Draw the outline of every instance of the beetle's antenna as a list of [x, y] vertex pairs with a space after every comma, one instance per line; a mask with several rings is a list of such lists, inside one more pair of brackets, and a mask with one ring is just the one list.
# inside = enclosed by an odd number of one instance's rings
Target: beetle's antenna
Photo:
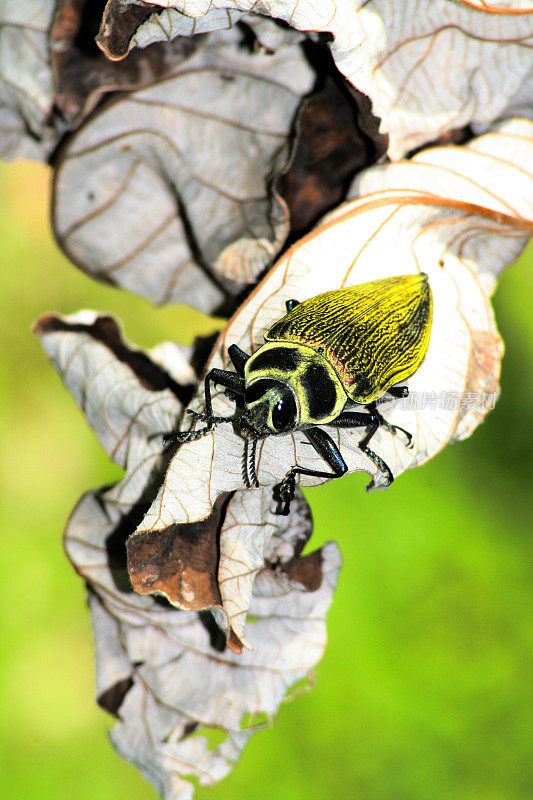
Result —
[[250, 480], [248, 475], [247, 464], [246, 451], [246, 447], [243, 456], [241, 468], [241, 472], [244, 484], [245, 484], [246, 488], [250, 488]]
[[257, 438], [254, 438], [251, 443], [248, 459], [248, 467], [249, 483], [250, 487], [254, 487], [259, 488], [259, 483], [257, 477], [255, 465], [255, 460], [257, 444]]

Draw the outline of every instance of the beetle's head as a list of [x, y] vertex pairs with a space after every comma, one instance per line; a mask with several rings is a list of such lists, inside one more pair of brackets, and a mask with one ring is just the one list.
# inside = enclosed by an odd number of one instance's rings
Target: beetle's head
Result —
[[244, 399], [244, 408], [240, 423], [242, 435], [250, 439], [262, 438], [274, 434], [287, 433], [297, 428], [298, 412], [296, 399], [292, 390], [289, 386], [281, 381], [268, 378], [260, 378], [246, 387]]

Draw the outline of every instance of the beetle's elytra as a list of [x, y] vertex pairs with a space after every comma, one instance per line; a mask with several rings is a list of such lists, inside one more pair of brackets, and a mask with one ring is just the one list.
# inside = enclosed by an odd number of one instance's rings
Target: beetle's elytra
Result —
[[[432, 295], [427, 275], [422, 273], [388, 278], [327, 292], [303, 301], [291, 300], [286, 303], [287, 313], [267, 331], [264, 343], [250, 356], [233, 344], [227, 350], [236, 372], [214, 368], [205, 377], [205, 415], [196, 415], [208, 424], [203, 429], [170, 435], [166, 440], [192, 441], [206, 434], [223, 421], [237, 421], [241, 433], [250, 443], [249, 459], [243, 470], [246, 485], [258, 485], [255, 469], [255, 449], [258, 438], [301, 430], [330, 468], [329, 472], [293, 466], [276, 487], [277, 513], [288, 515], [298, 473], [318, 477], [340, 477], [348, 469], [337, 446], [320, 425], [345, 428], [364, 427], [366, 431], [358, 446], [384, 474], [389, 484], [393, 481], [391, 469], [367, 446], [380, 425], [395, 433], [401, 430], [410, 444], [410, 434], [387, 423], [377, 409], [376, 401], [386, 393], [396, 398], [407, 396], [407, 388], [397, 385], [415, 373], [424, 360], [430, 340], [432, 317]], [[235, 417], [223, 418], [212, 416], [210, 383], [223, 385], [240, 409]], [[352, 410], [354, 406], [364, 406], [364, 411]]]

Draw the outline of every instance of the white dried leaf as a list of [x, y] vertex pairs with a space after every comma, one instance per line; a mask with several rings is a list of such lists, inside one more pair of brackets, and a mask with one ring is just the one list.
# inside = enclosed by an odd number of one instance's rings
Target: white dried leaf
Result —
[[26, 0], [22, 3], [15, 0], [1, 0], [0, 5], [0, 157], [5, 158], [46, 158], [54, 143], [52, 132], [45, 127], [51, 110], [53, 95], [52, 73], [50, 63], [48, 35], [55, 7], [53, 0]]
[[[348, 193], [349, 198], [363, 197], [381, 191], [418, 190], [423, 187], [439, 197], [445, 197], [452, 202], [460, 202], [467, 196], [469, 202], [518, 219], [531, 220], [533, 216], [533, 199], [531, 195], [531, 172], [527, 168], [531, 155], [533, 136], [533, 122], [523, 119], [512, 119], [494, 126], [491, 132], [474, 139], [465, 146], [444, 146], [424, 150], [409, 160], [381, 167], [377, 166], [362, 173], [355, 180]], [[499, 241], [499, 248], [508, 247], [505, 257], [500, 249], [493, 259], [480, 257], [483, 251], [488, 251], [489, 243], [480, 235], [461, 242], [463, 258], [470, 259], [478, 270], [480, 280], [487, 295], [492, 294], [503, 261], [507, 263], [515, 259], [523, 246], [522, 235], [518, 232], [517, 237]]]
[[102, 446], [111, 459], [122, 467], [135, 458], [139, 463], [154, 453], [161, 454], [161, 436], [176, 424], [182, 412], [182, 406], [170, 387], [176, 382], [183, 385], [193, 382], [189, 365], [183, 358], [178, 366], [178, 353], [174, 350], [172, 361], [172, 376], [162, 368], [158, 368], [146, 355], [123, 342], [116, 322], [111, 317], [99, 316], [93, 311], [83, 311], [64, 319], [53, 316], [44, 317], [36, 324], [36, 331], [41, 338], [44, 348], [96, 434]]
[[[286, 0], [261, 0], [257, 2], [250, 0], [199, 0], [147, 0], [142, 6], [154, 6], [154, 13], [140, 24], [130, 46], [145, 47], [155, 41], [167, 40], [179, 36], [187, 36], [229, 29], [238, 21], [247, 21], [261, 15], [278, 19], [300, 31], [328, 31], [342, 38], [345, 45], [351, 40], [355, 47], [354, 35], [359, 26], [355, 4], [348, 0], [321, 0], [320, 4], [309, 0], [297, 2]], [[117, 11], [123, 11], [137, 4], [135, 0], [110, 0], [106, 8], [99, 40], [107, 38], [109, 26], [114, 24]], [[259, 39], [264, 46], [275, 45], [280, 41], [279, 34], [275, 34], [264, 25]], [[362, 40], [362, 32], [358, 41]]]
[[531, 48], [533, 27], [533, 3], [529, 0], [509, 2], [491, 2], [464, 0], [373, 0], [370, 4], [359, 1], [359, 19], [365, 32], [369, 66], [360, 73], [357, 61], [351, 66], [352, 54], [337, 59], [337, 65], [355, 85], [373, 100], [373, 112], [382, 119], [382, 129], [390, 135], [389, 156], [395, 159], [452, 129], [474, 124], [487, 125], [504, 115], [525, 86], [529, 85], [529, 109], [533, 105]]
[[250, 11], [280, 19], [299, 30], [329, 32], [333, 37], [330, 47], [338, 68], [356, 88], [372, 98], [374, 113], [382, 118], [382, 130], [390, 135], [390, 157], [396, 160], [412, 149], [437, 138], [451, 129], [472, 125], [483, 126], [511, 113], [524, 115], [524, 106], [531, 113], [533, 99], [530, 56], [533, 6], [530, 0], [488, 3], [478, 0], [329, 0], [317, 4], [312, 0], [264, 0], [258, 3], [251, 0], [158, 0], [152, 5], [164, 8], [172, 21], [171, 35], [189, 35], [193, 29], [216, 30], [221, 24], [225, 27], [234, 22], [236, 13]]
[[299, 76], [299, 91], [309, 89], [311, 73], [298, 49], [288, 49], [267, 63], [268, 56], [236, 55], [234, 46], [214, 42], [198, 51], [177, 76], [122, 98], [88, 122], [70, 141], [57, 168], [53, 205], [55, 235], [69, 257], [94, 277], [123, 286], [158, 303], [185, 302], [210, 311], [249, 282], [253, 282], [279, 249], [288, 231], [288, 216], [284, 203], [269, 192], [268, 176], [287, 159], [286, 139], [301, 95], [278, 82], [277, 74], [285, 69]]
[[[170, 547], [152, 550], [160, 559], [156, 562], [141, 535], [129, 538], [161, 479], [165, 457], [161, 452], [162, 424], [173, 428], [182, 411], [177, 380], [190, 377], [188, 364], [179, 364], [180, 350], [169, 345], [157, 349], [162, 367], [123, 341], [114, 320], [85, 311], [68, 318], [46, 316], [35, 326], [49, 355], [111, 456], [126, 468], [121, 483], [84, 495], [72, 513], [65, 536], [65, 548], [78, 573], [86, 580], [95, 639], [98, 702], [120, 719], [110, 735], [120, 755], [133, 762], [165, 799], [192, 797], [191, 777], [206, 785], [227, 775], [251, 734], [273, 716], [290, 687], [306, 677], [322, 655], [326, 637], [325, 620], [340, 565], [339, 551], [333, 542], [304, 557], [300, 555], [311, 534], [312, 524], [306, 501], [297, 493], [290, 518], [273, 518], [269, 511], [270, 491], [266, 489], [236, 494], [219, 507], [220, 521], [205, 529], [174, 526], [163, 545], [178, 542], [178, 556], [191, 555], [175, 577], [176, 552]], [[216, 591], [190, 598], [187, 608], [206, 608], [218, 592], [220, 598], [217, 619], [222, 620], [228, 634], [221, 638], [203, 614], [175, 609], [155, 599], [153, 592], [175, 598], [171, 590], [174, 577], [181, 580], [180, 593], [186, 598], [188, 577], [193, 588], [202, 587], [202, 576], [208, 570]], [[140, 570], [132, 569], [140, 545], [153, 580], [156, 563], [166, 572], [159, 583], [135, 594], [128, 578], [126, 550], [134, 586], [138, 586]], [[236, 632], [242, 637], [248, 605], [253, 616], [246, 629], [254, 650], [240, 654]], [[200, 533], [210, 538], [215, 558], [211, 560]], [[214, 748], [209, 737], [215, 731], [220, 741]]]
[[[88, 493], [78, 505], [70, 519], [65, 540], [67, 551], [78, 572], [90, 583], [89, 600], [96, 642], [97, 696], [101, 704], [120, 718], [110, 737], [121, 756], [134, 763], [164, 798], [180, 797], [191, 790], [188, 783], [181, 780], [195, 775], [203, 785], [218, 781], [230, 771], [254, 728], [247, 727], [247, 719], [271, 719], [290, 687], [306, 677], [322, 655], [325, 643], [325, 616], [331, 600], [340, 563], [337, 547], [332, 543], [299, 561], [302, 565], [307, 560], [318, 585], [306, 586], [296, 569], [291, 575], [291, 561], [302, 545], [296, 514], [274, 541], [283, 541], [286, 558], [276, 569], [262, 569], [256, 580], [249, 608], [253, 618], [248, 627], [255, 650], [238, 655], [212, 640], [209, 629], [196, 613], [162, 607], [153, 597], [135, 595], [117, 573], [116, 550], [110, 550], [109, 539], [124, 523], [130, 510], [124, 505], [119, 514], [110, 493]], [[203, 727], [224, 733], [221, 744], [212, 750], [202, 732]], [[274, 558], [274, 551], [267, 549], [266, 555]]]
[[[489, 298], [494, 276], [517, 256], [532, 230], [533, 209], [533, 178], [523, 167], [533, 159], [532, 123], [522, 120], [478, 140], [468, 148], [450, 147], [444, 165], [441, 148], [424, 152], [413, 162], [370, 170], [359, 182], [374, 193], [341, 206], [279, 261], [221, 334], [208, 367], [228, 368], [227, 348], [234, 343], [250, 354], [262, 344], [264, 334], [285, 312], [285, 301], [294, 298], [301, 301], [325, 291], [390, 276], [427, 272], [435, 299], [431, 339], [424, 363], [407, 382], [411, 397], [382, 407], [385, 418], [413, 434], [413, 447], [409, 450], [401, 439], [381, 427], [372, 439], [372, 447], [396, 475], [433, 457], [446, 443], [468, 435], [494, 404], [497, 394], [502, 345], [498, 335]], [[165, 481], [138, 530], [156, 530], [172, 523], [205, 518], [220, 493], [243, 487], [242, 468], [246, 445], [230, 425], [220, 425], [204, 438], [182, 445], [170, 464]], [[261, 485], [277, 484], [294, 464], [314, 470], [324, 470], [324, 462], [307, 443], [302, 433], [263, 438], [257, 449], [257, 475]], [[375, 465], [357, 447], [365, 431], [330, 428], [328, 432], [338, 444], [350, 471], [367, 471], [379, 485], [381, 478]], [[213, 393], [213, 414], [232, 418], [236, 406], [216, 387]], [[374, 192], [374, 181], [386, 188], [389, 171], [393, 177], [403, 169], [401, 184]], [[204, 410], [203, 389], [193, 404], [193, 410]], [[303, 485], [318, 484], [322, 479], [300, 476]], [[428, 175], [438, 171], [441, 177], [428, 184]], [[488, 177], [494, 167], [498, 182], [493, 185]]]
[[[242, 16], [242, 12], [215, 8], [207, 15], [198, 19], [185, 17], [178, 11], [170, 6], [162, 7], [158, 4], [133, 0], [108, 0], [103, 16], [100, 31], [96, 39], [97, 44], [110, 58], [118, 60], [124, 58], [133, 47], [144, 48], [154, 43], [170, 41], [178, 36], [189, 37], [215, 31], [229, 30]], [[141, 16], [145, 19], [139, 19], [132, 33], [128, 48], [121, 47], [119, 52], [111, 45], [116, 30], [124, 27], [124, 21], [129, 13], [137, 13], [143, 8], [149, 11], [153, 5], [157, 5], [152, 14]]]
[[[312, 524], [307, 505], [300, 495], [295, 499], [291, 521], [272, 513], [270, 507], [272, 503], [271, 492], [260, 489], [237, 493], [229, 505], [220, 534], [220, 557], [218, 578], [223, 608], [228, 617], [229, 625], [244, 645], [252, 650], [253, 643], [244, 638], [244, 631], [256, 574], [264, 567], [266, 554], [270, 560], [277, 540], [286, 541], [286, 537], [290, 535], [291, 549], [298, 551], [297, 543], [307, 541]], [[283, 552], [277, 555], [283, 562], [292, 557], [292, 553]]]

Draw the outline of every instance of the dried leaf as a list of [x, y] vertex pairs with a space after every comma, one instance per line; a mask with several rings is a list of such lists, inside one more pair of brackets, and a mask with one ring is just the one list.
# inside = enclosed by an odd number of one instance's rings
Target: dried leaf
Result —
[[377, 136], [377, 123], [375, 136], [371, 137], [364, 130], [370, 126], [371, 115], [368, 108], [363, 108], [360, 112], [352, 94], [338, 81], [327, 75], [323, 87], [303, 101], [298, 114], [295, 139], [290, 162], [276, 184], [289, 208], [292, 235], [295, 239], [307, 232], [318, 219], [344, 199], [349, 185], [355, 174], [378, 159], [387, 150], [387, 138]]
[[[109, 0], [104, 11], [100, 32], [96, 39], [98, 45], [111, 60], [119, 60], [125, 58], [132, 48], [145, 48], [155, 43], [172, 41], [176, 37], [191, 37], [214, 30], [223, 30], [231, 28], [234, 22], [246, 23], [261, 47], [272, 53], [282, 47], [298, 43], [304, 37], [292, 29], [279, 25], [269, 18], [252, 13], [246, 14], [236, 11], [213, 11], [209, 18], [197, 19], [184, 19], [180, 13], [171, 7], [155, 8], [153, 3], [138, 0], [134, 3], [130, 0]], [[179, 25], [179, 33], [173, 26]]]
[[530, 109], [533, 92], [530, 50], [533, 13], [531, 2], [486, 2], [482, 0], [419, 0], [415, 6], [406, 0], [374, 0], [360, 5], [360, 18], [371, 54], [370, 67], [360, 75], [354, 70], [341, 68], [358, 88], [372, 98], [374, 111], [382, 120], [382, 129], [390, 134], [389, 156], [395, 159], [450, 130], [473, 124], [486, 126], [506, 114], [506, 109], [528, 84]]
[[25, 0], [24, 4], [9, 0], [4, 0], [0, 5], [0, 157], [9, 159], [20, 158], [41, 159], [47, 157], [55, 142], [53, 132], [45, 126], [51, 110], [53, 97], [52, 75], [49, 58], [48, 35], [55, 4], [52, 0]]
[[[171, 381], [180, 376], [185, 388], [191, 373], [185, 361], [179, 369], [177, 351], [171, 354], [173, 377], [121, 340], [115, 323], [109, 318], [83, 312], [70, 318], [45, 317], [36, 325], [43, 344], [111, 456], [126, 468], [123, 482], [83, 496], [70, 517], [64, 543], [73, 565], [88, 584], [96, 651], [98, 703], [119, 718], [111, 737], [120, 754], [135, 764], [165, 798], [192, 797], [190, 777], [209, 785], [229, 772], [251, 734], [273, 716], [290, 687], [305, 678], [321, 656], [325, 643], [325, 616], [330, 603], [340, 563], [338, 551], [333, 542], [304, 557], [300, 556], [311, 534], [312, 523], [305, 500], [297, 494], [292, 517], [261, 522], [270, 492], [263, 489], [220, 499], [211, 520], [192, 526], [180, 525], [154, 536], [130, 536], [141, 518], [161, 476], [165, 458], [161, 453], [161, 425], [174, 426], [182, 408]], [[251, 574], [231, 572], [231, 560], [246, 541], [251, 551], [242, 550], [257, 575], [252, 589]], [[254, 650], [238, 655], [241, 645], [229, 622], [242, 632], [248, 603], [253, 616], [246, 629]], [[181, 611], [146, 594], [146, 590], [165, 595], [184, 607], [202, 609], [217, 603], [213, 617], [205, 612]], [[143, 592], [133, 593], [128, 577], [126, 555], [128, 550], [131, 575]], [[142, 586], [141, 566], [147, 579], [151, 586]], [[167, 346], [159, 349], [159, 357], [170, 352]], [[233, 541], [233, 553], [225, 552]]]
[[[289, 688], [304, 678], [320, 658], [325, 644], [325, 619], [340, 562], [337, 547], [332, 543], [302, 559], [296, 555], [300, 539], [287, 531], [282, 539], [287, 562], [263, 569], [256, 579], [250, 609], [253, 619], [247, 626], [255, 650], [239, 655], [224, 647], [224, 641], [203, 616], [162, 606], [151, 597], [136, 595], [117, 584], [117, 564], [109, 549], [109, 541], [129, 514], [123, 506], [121, 516], [110, 492], [85, 495], [74, 512], [67, 528], [65, 545], [76, 569], [90, 584], [89, 598], [95, 635], [97, 668], [97, 695], [99, 702], [119, 716], [119, 722], [112, 732], [112, 740], [121, 755], [134, 763], [164, 797], [173, 797], [173, 786], [178, 777], [197, 776], [201, 783], [209, 784], [226, 776], [254, 729], [247, 726], [247, 719], [271, 719]], [[220, 730], [221, 744], [212, 750], [202, 733], [204, 727]], [[280, 536], [272, 540], [280, 548]]]
[[[265, 3], [227, 3], [204, 5], [199, 13], [182, 14], [179, 3], [169, 2], [140, 2], [140, 0], [108, 0], [103, 17], [101, 30], [97, 40], [99, 46], [113, 58], [122, 58], [133, 47], [143, 48], [155, 42], [169, 41], [178, 36], [194, 36], [199, 34], [230, 29], [237, 22], [244, 22], [252, 28], [258, 40], [264, 48], [272, 52], [284, 45], [296, 43], [300, 38], [295, 32], [285, 29], [263, 16]], [[117, 38], [124, 27], [128, 30], [121, 47], [114, 47], [111, 43], [113, 37]], [[289, 17], [283, 13], [278, 15], [272, 14], [289, 23]]]
[[[201, 523], [172, 525], [163, 530], [127, 538], [135, 529], [162, 480], [168, 456], [162, 453], [163, 434], [177, 427], [183, 408], [182, 399], [190, 393], [191, 369], [183, 359], [177, 368], [178, 352], [172, 354], [173, 370], [180, 384], [146, 354], [136, 350], [123, 341], [115, 321], [108, 317], [98, 317], [91, 312], [81, 312], [69, 318], [45, 316], [35, 326], [45, 348], [110, 457], [128, 471], [123, 481], [99, 496], [107, 525], [116, 524], [118, 533], [108, 540], [109, 552], [117, 553], [121, 573], [115, 577], [119, 585], [130, 587], [125, 562], [127, 548], [129, 577], [134, 589], [141, 594], [161, 594], [176, 606], [186, 610], [221, 609], [219, 617], [228, 635], [228, 643], [236, 652], [242, 650], [243, 633], [254, 576], [265, 565], [265, 555], [273, 536], [283, 537], [289, 529], [287, 522], [270, 513], [271, 495], [263, 490], [232, 498], [221, 497], [210, 516]], [[291, 536], [307, 542], [312, 525], [305, 503], [301, 501], [290, 527]], [[91, 509], [86, 513], [78, 509], [77, 518], [103, 515]], [[144, 498], [143, 504], [132, 507], [137, 498]], [[168, 344], [164, 352], [169, 357]]]
[[[386, 419], [413, 434], [413, 447], [409, 450], [400, 438], [381, 427], [372, 440], [372, 447], [396, 475], [426, 461], [449, 442], [469, 434], [496, 402], [502, 345], [495, 326], [489, 298], [494, 276], [518, 255], [533, 227], [533, 178], [522, 168], [533, 156], [533, 124], [524, 120], [509, 123], [497, 132], [480, 138], [467, 147], [427, 150], [412, 162], [370, 169], [359, 183], [374, 193], [340, 207], [313, 232], [291, 248], [275, 266], [221, 334], [208, 367], [228, 368], [227, 347], [233, 343], [250, 353], [262, 344], [264, 334], [284, 313], [287, 299], [303, 300], [335, 287], [355, 285], [374, 279], [423, 271], [428, 274], [434, 297], [434, 316], [428, 353], [422, 366], [407, 382], [411, 398], [380, 407]], [[241, 467], [246, 454], [245, 443], [229, 425], [221, 425], [205, 437], [182, 445], [172, 460], [163, 485], [138, 530], [157, 530], [175, 522], [191, 521], [207, 517], [218, 494], [242, 487]], [[323, 471], [323, 461], [298, 433], [264, 438], [257, 449], [257, 474], [261, 486], [277, 484], [294, 464]], [[377, 467], [357, 448], [364, 431], [329, 428], [329, 433], [339, 446], [350, 471], [367, 471], [379, 483]], [[231, 418], [236, 407], [219, 388], [213, 392], [213, 414]], [[375, 192], [372, 182], [395, 174], [403, 169], [401, 184]], [[434, 159], [439, 166], [442, 180], [432, 179], [437, 170], [425, 166]], [[191, 408], [203, 410], [203, 390], [199, 392]], [[302, 475], [301, 483], [308, 486], [322, 481]]]
[[209, 21], [184, 20], [182, 15], [171, 7], [160, 8], [163, 4], [156, 4], [139, 0], [108, 0], [104, 13], [99, 34], [96, 38], [97, 44], [110, 59], [119, 60], [125, 57], [134, 47], [144, 48], [155, 43], [168, 42], [177, 37], [190, 37], [215, 30], [224, 30], [232, 27], [233, 22], [237, 22], [241, 15], [237, 12], [215, 11]]
[[[178, 64], [194, 52], [201, 39], [179, 38], [170, 43], [165, 43], [132, 53], [131, 57], [121, 64], [113, 63], [98, 48], [94, 40], [101, 23], [101, 7], [84, 0], [59, 0], [54, 18], [51, 34], [52, 65], [55, 88], [55, 104], [72, 126], [76, 127], [95, 107], [103, 94], [119, 90], [131, 90], [140, 88], [165, 77], [175, 71]], [[139, 6], [131, 6], [128, 14], [122, 15], [115, 30], [116, 36], [115, 46], [120, 46], [128, 29], [123, 29], [128, 17], [139, 18]]]
[[[133, 348], [123, 340], [116, 322], [110, 317], [97, 315], [93, 312], [81, 312], [66, 319], [51, 315], [40, 318], [34, 329], [41, 338], [46, 351], [64, 380], [110, 458], [124, 468], [133, 448], [138, 452], [140, 462], [148, 440], [148, 434], [153, 435], [159, 432], [160, 437], [175, 424], [190, 393], [190, 388], [196, 381], [196, 376], [182, 356], [179, 376], [176, 362], [181, 358], [176, 351], [173, 362], [173, 377], [142, 352]], [[162, 451], [161, 438], [150, 443], [150, 452], [158, 456]]]
[[[357, 89], [371, 98], [375, 114], [382, 119], [382, 130], [390, 135], [390, 155], [394, 160], [426, 142], [439, 138], [444, 131], [472, 124], [486, 126], [497, 119], [512, 113], [524, 115], [524, 101], [530, 114], [532, 93], [530, 56], [532, 8], [530, 0], [488, 3], [483, 0], [419, 0], [414, 4], [408, 0], [326, 0], [318, 4], [309, 0], [261, 0], [158, 0], [153, 6], [164, 7], [168, 21], [165, 36], [187, 35], [196, 30], [215, 30], [235, 22], [238, 14], [250, 11], [280, 19], [301, 31], [319, 31], [332, 34], [331, 51], [338, 68]], [[151, 39], [142, 39], [144, 45]]]
[[[287, 159], [286, 139], [301, 92], [310, 86], [311, 72], [296, 48], [271, 56], [237, 54], [233, 32], [230, 44], [213, 38], [188, 61], [185, 69], [175, 77], [121, 99], [90, 120], [70, 141], [57, 168], [53, 204], [55, 233], [60, 246], [72, 260], [97, 279], [125, 287], [158, 302], [188, 302], [204, 310], [212, 310], [248, 283], [253, 282], [279, 249], [289, 229], [286, 208], [278, 198], [269, 196], [268, 175]], [[296, 92], [279, 84], [276, 74], [287, 69], [299, 86]]]

